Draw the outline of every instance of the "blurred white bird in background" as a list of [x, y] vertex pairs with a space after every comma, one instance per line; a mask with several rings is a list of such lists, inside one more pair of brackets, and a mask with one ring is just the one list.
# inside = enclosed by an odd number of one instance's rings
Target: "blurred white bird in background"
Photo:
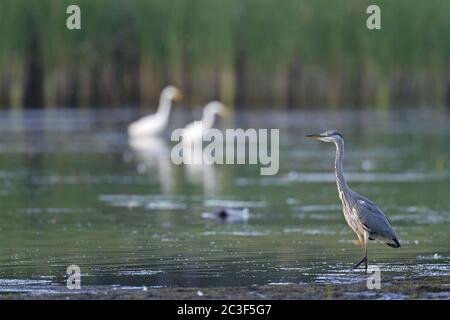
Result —
[[[218, 101], [211, 101], [203, 109], [203, 115], [201, 120], [194, 121], [185, 126], [182, 132], [183, 155], [184, 161], [186, 178], [190, 183], [203, 186], [205, 195], [215, 195], [220, 193], [220, 184], [217, 183], [218, 180], [215, 166], [205, 163], [206, 160], [202, 147], [203, 134], [214, 126], [215, 120], [217, 115], [226, 116], [226, 108], [224, 104]], [[211, 160], [212, 159], [208, 159], [210, 164]]]
[[202, 140], [203, 134], [206, 130], [210, 129], [214, 126], [215, 120], [217, 115], [225, 115], [226, 109], [225, 105], [218, 101], [212, 101], [205, 106], [203, 110], [203, 118], [199, 121], [195, 121], [185, 126], [184, 130], [183, 128], [182, 139], [183, 143], [190, 145], [195, 141]]
[[171, 111], [172, 103], [181, 100], [182, 95], [180, 90], [173, 86], [166, 86], [162, 91], [160, 97], [160, 101], [158, 109], [156, 113], [146, 116], [130, 124], [128, 128], [128, 133], [130, 137], [135, 138], [139, 138], [147, 136], [153, 136], [160, 135], [164, 132], [168, 125], [170, 113]]

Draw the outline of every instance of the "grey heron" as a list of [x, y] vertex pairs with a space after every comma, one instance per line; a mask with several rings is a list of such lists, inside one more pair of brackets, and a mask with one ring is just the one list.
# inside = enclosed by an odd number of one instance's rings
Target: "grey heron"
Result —
[[334, 143], [336, 148], [335, 167], [335, 171], [338, 194], [343, 206], [343, 211], [346, 222], [357, 235], [364, 251], [364, 255], [362, 259], [351, 268], [354, 269], [358, 267], [364, 262], [366, 273], [368, 261], [367, 246], [368, 240], [379, 240], [383, 241], [388, 245], [394, 248], [399, 248], [400, 246], [397, 236], [388, 219], [379, 207], [373, 202], [350, 189], [345, 178], [343, 169], [344, 147], [344, 141], [342, 135], [335, 130], [330, 130], [322, 133], [306, 135], [309, 138], [315, 138], [322, 141]]

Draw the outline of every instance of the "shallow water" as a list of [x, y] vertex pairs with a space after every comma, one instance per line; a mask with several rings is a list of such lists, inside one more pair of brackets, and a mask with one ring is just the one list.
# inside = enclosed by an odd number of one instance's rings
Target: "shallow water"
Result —
[[[366, 280], [362, 271], [348, 272], [349, 267], [361, 258], [361, 249], [354, 244], [356, 237], [345, 224], [335, 186], [333, 171], [334, 149], [331, 145], [303, 138], [303, 134], [335, 128], [342, 132], [346, 140], [345, 167], [350, 186], [376, 202], [390, 218], [402, 243], [402, 249], [393, 249], [383, 244], [371, 242], [369, 246], [370, 263], [380, 266], [383, 275], [393, 278], [450, 275], [450, 204], [449, 200], [450, 180], [450, 116], [446, 113], [409, 111], [383, 112], [353, 112], [315, 111], [291, 113], [271, 112], [247, 112], [239, 115], [235, 124], [221, 124], [232, 127], [280, 128], [280, 170], [277, 176], [259, 176], [259, 166], [175, 166], [169, 159], [171, 145], [162, 140], [154, 141], [151, 148], [130, 147], [125, 124], [138, 115], [131, 110], [99, 111], [62, 111], [1, 113], [0, 125], [0, 292], [29, 292], [36, 295], [66, 291], [66, 268], [73, 263], [81, 268], [83, 290], [98, 292], [105, 288], [128, 290], [147, 288], [189, 286], [203, 287], [298, 283], [350, 283]], [[238, 219], [229, 223], [210, 218], [209, 213], [222, 206], [248, 207], [250, 214], [249, 219]], [[174, 127], [181, 126], [192, 118], [187, 114], [175, 114]]]

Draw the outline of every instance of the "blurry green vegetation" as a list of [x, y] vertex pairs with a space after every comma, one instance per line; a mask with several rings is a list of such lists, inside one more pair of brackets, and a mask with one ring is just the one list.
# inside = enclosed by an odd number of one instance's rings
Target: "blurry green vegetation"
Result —
[[[0, 107], [39, 107], [153, 105], [163, 84], [172, 83], [185, 90], [186, 104], [194, 105], [216, 97], [239, 107], [311, 107], [318, 106], [341, 107], [440, 106], [450, 105], [449, 53], [450, 49], [450, 0], [402, 0], [392, 1], [340, 0], [134, 0], [42, 0], [38, 1], [16, 0], [2, 0], [0, 4]], [[81, 8], [82, 31], [71, 31], [66, 29], [66, 7], [77, 3]], [[366, 27], [366, 7], [375, 3], [381, 7], [382, 30], [369, 31]]]

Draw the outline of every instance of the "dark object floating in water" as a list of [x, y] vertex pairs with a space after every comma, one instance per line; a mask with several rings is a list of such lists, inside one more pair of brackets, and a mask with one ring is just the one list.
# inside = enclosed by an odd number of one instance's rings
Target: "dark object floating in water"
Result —
[[247, 208], [221, 208], [212, 213], [206, 212], [202, 214], [202, 217], [208, 219], [212, 219], [217, 220], [221, 222], [245, 222], [248, 220], [249, 216], [249, 209]]
[[222, 219], [226, 219], [228, 217], [229, 213], [224, 209], [220, 209], [216, 214], [217, 214], [218, 218]]

